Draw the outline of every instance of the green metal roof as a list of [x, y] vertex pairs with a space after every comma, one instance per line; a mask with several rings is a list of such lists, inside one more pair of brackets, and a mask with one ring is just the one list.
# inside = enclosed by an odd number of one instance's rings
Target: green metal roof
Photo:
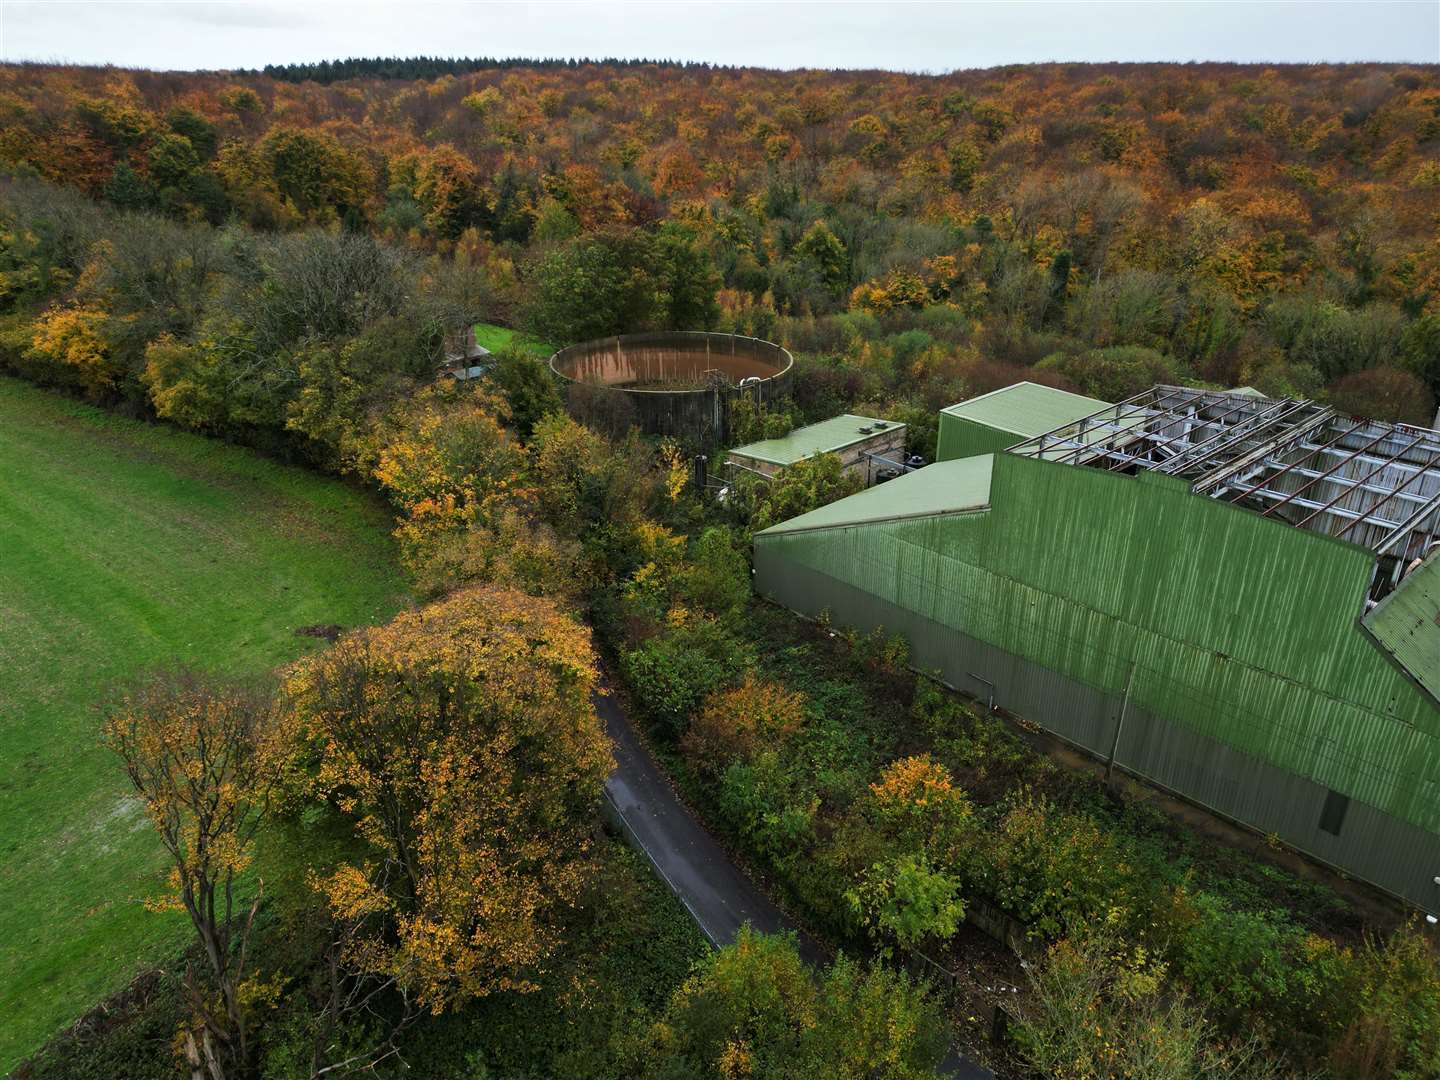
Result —
[[884, 424], [884, 431], [905, 430], [905, 424], [849, 414], [796, 429], [784, 437], [754, 442], [732, 449], [730, 453], [784, 466], [821, 454], [838, 451], [881, 433], [873, 430], [861, 432], [861, 428]]
[[1398, 587], [1364, 617], [1363, 625], [1384, 652], [1435, 699], [1440, 700], [1440, 548], [1437, 548], [1414, 570], [1403, 579]]
[[993, 455], [980, 455], [930, 465], [776, 525], [757, 534], [762, 536], [918, 516], [929, 516], [980, 510], [989, 507]]
[[1268, 396], [1253, 387], [1248, 386], [1241, 386], [1226, 391], [1232, 394], [1258, 399], [1263, 399]]
[[1021, 382], [947, 407], [941, 412], [1024, 437], [1031, 437], [1042, 434], [1100, 411], [1112, 403], [1029, 382]]

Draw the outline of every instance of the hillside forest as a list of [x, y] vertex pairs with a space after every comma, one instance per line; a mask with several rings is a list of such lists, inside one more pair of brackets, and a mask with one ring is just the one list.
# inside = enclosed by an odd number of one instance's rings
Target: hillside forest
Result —
[[[629, 329], [711, 326], [776, 338], [816, 360], [815, 380], [853, 397], [933, 409], [1020, 376], [1116, 399], [1157, 381], [1197, 381], [1322, 399], [1380, 417], [1428, 422], [1440, 382], [1440, 256], [1434, 219], [1440, 204], [1440, 83], [1433, 68], [1044, 65], [926, 77], [885, 73], [773, 72], [697, 66], [498, 63], [426, 80], [403, 79], [404, 65], [355, 62], [332, 70], [274, 69], [269, 75], [163, 74], [23, 65], [0, 69], [0, 163], [123, 209], [153, 211], [179, 222], [240, 223], [269, 236], [321, 227], [377, 237], [398, 249], [463, 265], [485, 288], [486, 314], [558, 344]], [[113, 377], [133, 382], [142, 365], [133, 345], [112, 360]], [[76, 318], [110, 319], [94, 299], [76, 295]], [[28, 283], [11, 273], [8, 293], [23, 294]]]
[[[1440, 1075], [1440, 975], [1427, 929], [1387, 902], [1289, 860], [1275, 845], [1228, 846], [1042, 752], [1018, 731], [911, 669], [904, 639], [799, 621], [751, 595], [752, 533], [856, 489], [832, 454], [801, 462], [768, 486], [737, 484], [723, 503], [697, 489], [689, 445], [638, 435], [598, 390], [559, 387], [535, 352], [596, 336], [649, 329], [718, 328], [780, 341], [796, 354], [792, 402], [781, 415], [741, 415], [735, 439], [853, 410], [906, 421], [911, 452], [933, 453], [936, 408], [1024, 378], [1117, 400], [1160, 382], [1258, 387], [1385, 418], [1430, 423], [1440, 371], [1440, 72], [1404, 67], [1043, 66], [926, 76], [624, 64], [471, 65], [428, 79], [381, 61], [311, 72], [172, 74], [25, 65], [0, 70], [0, 367], [137, 420], [164, 422], [343, 476], [384, 496], [415, 604], [383, 626], [353, 628], [259, 687], [175, 672], [128, 685], [106, 708], [103, 737], [157, 825], [195, 934], [181, 978], [108, 1005], [22, 1066], [26, 1078], [164, 1074], [179, 1062], [212, 1077], [379, 1075], [780, 1078], [938, 1077], [948, 1044], [1008, 1077], [1422, 1077]], [[641, 865], [598, 826], [611, 749], [590, 702], [599, 664], [686, 801], [836, 960], [814, 979], [790, 939], [753, 934], [711, 953]], [[436, 379], [445, 354], [478, 321], [517, 331], [477, 380]], [[1019, 926], [1020, 949], [1001, 949], [972, 925], [981, 910]]]

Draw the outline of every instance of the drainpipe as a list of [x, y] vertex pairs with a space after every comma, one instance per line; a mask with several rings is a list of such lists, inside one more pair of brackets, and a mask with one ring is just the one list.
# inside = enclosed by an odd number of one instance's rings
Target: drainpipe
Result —
[[1121, 706], [1117, 720], [1112, 744], [1106, 766], [1105, 779], [1107, 785], [1110, 783], [1119, 742], [1128, 707], [1135, 668], [1135, 662], [1131, 661], [1128, 668]]
[[972, 672], [966, 672], [969, 677], [985, 685], [988, 689], [987, 708], [987, 714], [993, 714], [995, 710], [995, 687], [993, 683]]

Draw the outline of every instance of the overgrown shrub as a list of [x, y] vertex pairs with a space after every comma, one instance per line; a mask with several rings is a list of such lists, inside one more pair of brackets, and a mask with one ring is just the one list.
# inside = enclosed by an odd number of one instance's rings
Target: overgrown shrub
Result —
[[1027, 787], [1008, 795], [990, 829], [982, 831], [983, 841], [968, 864], [972, 885], [1030, 927], [1032, 934], [1053, 938], [1086, 926], [1116, 910], [1127, 920], [1135, 918], [1143, 888], [1133, 867], [1128, 863], [1114, 833], [1103, 829], [1091, 816], [1065, 811]]
[[788, 467], [771, 480], [745, 474], [733, 486], [735, 505], [753, 531], [759, 531], [859, 491], [865, 482], [861, 474], [844, 470], [837, 455], [827, 453], [808, 458]]
[[729, 440], [732, 445], [740, 445], [762, 440], [779, 438], [789, 433], [796, 425], [795, 417], [787, 410], [767, 408], [765, 404], [748, 396], [742, 396], [732, 404], [729, 417]]
[[1166, 966], [1142, 948], [1124, 945], [1118, 929], [1101, 921], [1089, 936], [1065, 938], [1050, 947], [1043, 961], [1031, 969], [1032, 1004], [1016, 1026], [1016, 1041], [1024, 1062], [1038, 1075], [1051, 1077], [1140, 1078], [1148, 1080], [1254, 1080], [1285, 1075], [1285, 1070], [1265, 1055], [1256, 1039], [1226, 1045], [1217, 1035], [1195, 1002], [1166, 990]]
[[732, 761], [749, 761], [761, 747], [781, 747], [805, 720], [805, 702], [803, 696], [789, 691], [782, 685], [757, 679], [752, 671], [740, 686], [712, 694], [694, 717], [679, 745], [697, 772], [714, 776], [723, 773]]
[[930, 942], [944, 942], [955, 933], [965, 913], [958, 877], [933, 865], [924, 854], [901, 854], [871, 865], [859, 882], [845, 894], [858, 926], [882, 943], [892, 940], [902, 949], [911, 950]]
[[661, 725], [673, 739], [682, 736], [703, 701], [714, 692], [736, 681], [753, 663], [747, 645], [713, 621], [705, 621], [659, 634], [622, 653], [622, 669], [638, 704], [653, 721]]
[[686, 601], [724, 621], [731, 621], [740, 615], [751, 598], [751, 578], [749, 561], [736, 542], [737, 538], [732, 531], [723, 527], [713, 526], [704, 530], [691, 544], [686, 562], [680, 573], [679, 590]]
[[907, 978], [880, 967], [865, 969], [841, 957], [816, 980], [800, 957], [792, 938], [763, 936], [745, 928], [734, 944], [709, 956], [673, 997], [652, 1031], [641, 1074], [646, 1080], [733, 1080], [740, 1077], [783, 1077], [789, 1080], [859, 1080], [870, 1077], [934, 1080], [947, 1043], [944, 1019], [924, 992]]
[[1382, 943], [1369, 939], [1356, 950], [1316, 950], [1337, 960], [1341, 975], [1324, 1001], [1326, 1011], [1336, 1013], [1326, 1062], [1335, 1076], [1345, 1078], [1384, 1076], [1412, 1080], [1440, 1075], [1440, 973], [1434, 947], [1415, 926], [1402, 929]]
[[726, 820], [744, 836], [757, 852], [783, 868], [806, 856], [815, 841], [814, 827], [820, 799], [812, 790], [800, 783], [776, 749], [763, 749], [750, 761], [733, 761], [722, 776], [718, 800], [719, 809]]
[[1195, 917], [1176, 946], [1176, 970], [1200, 1001], [1207, 1002], [1213, 1014], [1227, 1020], [1244, 1019], [1244, 1027], [1254, 1031], [1256, 1018], [1263, 1008], [1285, 1000], [1291, 991], [1290, 980], [1296, 976], [1295, 963], [1304, 934], [1282, 914], [1234, 910], [1218, 897], [1202, 891], [1189, 900]]

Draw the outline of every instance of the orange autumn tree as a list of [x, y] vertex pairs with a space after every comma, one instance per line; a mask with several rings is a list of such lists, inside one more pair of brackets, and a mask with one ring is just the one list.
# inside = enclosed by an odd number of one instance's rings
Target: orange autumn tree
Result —
[[309, 763], [305, 785], [348, 817], [370, 855], [343, 864], [319, 882], [337, 918], [361, 910], [384, 913], [388, 930], [358, 938], [348, 950], [347, 963], [363, 974], [395, 979], [420, 1005], [437, 1013], [494, 992], [534, 990], [535, 977], [560, 941], [562, 915], [573, 905], [592, 867], [589, 835], [612, 753], [590, 701], [596, 673], [587, 631], [548, 601], [486, 585], [347, 637], [329, 651], [298, 663], [286, 677], [296, 761]]
[[269, 696], [244, 688], [209, 682], [191, 672], [157, 675], [119, 696], [107, 709], [103, 740], [119, 756], [171, 860], [170, 894], [156, 906], [182, 908], [190, 917], [210, 974], [204, 981], [188, 965], [183, 984], [195, 1019], [184, 1043], [194, 1076], [204, 1071], [214, 1080], [248, 1072], [253, 1049], [248, 1037], [246, 953], [260, 894], [247, 906], [236, 895], [238, 878], [250, 864], [255, 833], [262, 821], [274, 771], [277, 724]]
[[972, 806], [965, 790], [955, 786], [949, 769], [924, 754], [896, 760], [886, 767], [879, 781], [870, 785], [871, 810], [876, 821], [899, 844], [922, 851], [939, 862], [952, 863], [959, 859], [973, 836]]

